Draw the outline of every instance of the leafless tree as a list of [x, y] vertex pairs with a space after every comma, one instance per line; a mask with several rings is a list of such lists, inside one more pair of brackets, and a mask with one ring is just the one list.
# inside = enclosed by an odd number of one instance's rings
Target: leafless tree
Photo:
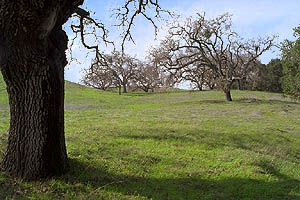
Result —
[[155, 62], [147, 61], [143, 61], [145, 62], [140, 62], [139, 66], [135, 75], [133, 83], [136, 87], [148, 92], [150, 89], [153, 93], [155, 88], [166, 87], [170, 86], [170, 81], [167, 80], [168, 78], [167, 74], [158, 66], [157, 66]]
[[93, 70], [89, 69], [91, 68], [84, 70], [84, 75], [82, 79], [82, 83], [90, 87], [97, 89], [104, 90], [104, 91], [113, 86], [114, 84], [113, 76], [112, 72], [100, 67], [94, 67], [94, 69]]
[[260, 55], [261, 55], [272, 47], [275, 36], [263, 38], [245, 40], [239, 37], [237, 33], [232, 30], [231, 14], [226, 13], [213, 19], [206, 19], [204, 14], [198, 14], [196, 19], [190, 17], [183, 23], [176, 21], [170, 25], [169, 33], [163, 41], [162, 39], [160, 46], [152, 51], [152, 55], [155, 55], [161, 61], [161, 65], [165, 67], [169, 71], [175, 74], [177, 70], [182, 70], [182, 76], [187, 74], [183, 72], [192, 72], [188, 69], [193, 69], [194, 65], [202, 69], [201, 72], [210, 69], [211, 75], [215, 81], [215, 82], [224, 92], [228, 101], [232, 101], [230, 90], [234, 81], [244, 78], [251, 70], [252, 63], [256, 61]]
[[111, 54], [102, 55], [103, 58], [97, 62], [94, 63], [92, 68], [85, 71], [85, 75], [82, 82], [89, 86], [96, 87], [100, 85], [103, 87], [109, 87], [113, 85], [119, 88], [119, 94], [120, 92], [120, 87], [124, 88], [123, 89], [123, 93], [127, 93], [127, 88], [129, 83], [134, 77], [137, 71], [138, 64], [138, 60], [130, 56], [123, 53], [114, 50]]

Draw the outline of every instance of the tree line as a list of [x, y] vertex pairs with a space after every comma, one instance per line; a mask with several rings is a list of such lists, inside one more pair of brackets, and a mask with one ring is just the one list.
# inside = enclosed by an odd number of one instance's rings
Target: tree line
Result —
[[[275, 92], [283, 92], [294, 97], [299, 98], [299, 51], [299, 39], [295, 42], [286, 40], [281, 45], [281, 58], [272, 59], [268, 64], [262, 64], [259, 59], [262, 54], [274, 47], [275, 36], [260, 37], [255, 39], [242, 39], [232, 28], [232, 24], [231, 15], [227, 13], [212, 19], [207, 19], [205, 15], [198, 13], [196, 18], [190, 17], [186, 18], [183, 23], [179, 20], [175, 20], [169, 24], [168, 34], [161, 40], [159, 45], [150, 49], [148, 53], [146, 61], [142, 61], [120, 52], [113, 52], [109, 55], [105, 55], [102, 59], [97, 61], [92, 68], [86, 70], [82, 82], [87, 85], [96, 88], [104, 90], [113, 87], [118, 88], [121, 95], [121, 87], [126, 94], [128, 86], [135, 91], [138, 88], [146, 92], [162, 87], [170, 87], [188, 81], [192, 89], [201, 90], [217, 89], [225, 91], [224, 92], [227, 101], [232, 101], [230, 89], [253, 90]], [[295, 37], [299, 36], [299, 28], [295, 29]]]
[[127, 93], [128, 89], [135, 90], [139, 89], [145, 92], [152, 91], [157, 88], [165, 88], [174, 86], [175, 81], [171, 76], [164, 72], [164, 70], [154, 62], [149, 61], [142, 61], [124, 53], [118, 51], [114, 51], [110, 54], [105, 54], [101, 60], [94, 62], [92, 67], [85, 70], [85, 74], [82, 79], [83, 83], [88, 86], [105, 91], [114, 88], [118, 88], [119, 94], [123, 93]]
[[92, 87], [104, 90], [111, 87], [119, 88], [119, 94], [122, 86], [123, 92], [127, 92], [127, 87], [135, 88], [139, 88], [147, 92], [156, 88], [163, 87], [171, 87], [182, 82], [189, 81], [192, 87], [199, 90], [210, 89], [219, 89], [223, 90], [228, 101], [232, 100], [230, 90], [237, 84], [239, 89], [252, 89], [278, 91], [273, 88], [273, 82], [267, 89], [263, 82], [268, 80], [260, 77], [269, 76], [268, 72], [269, 68], [261, 64], [258, 58], [266, 51], [272, 48], [276, 36], [261, 37], [256, 39], [243, 40], [237, 33], [232, 30], [232, 24], [231, 15], [227, 13], [212, 19], [207, 19], [205, 15], [198, 13], [196, 18], [189, 17], [183, 23], [178, 20], [174, 20], [169, 26], [168, 34], [161, 40], [159, 45], [150, 49], [147, 56], [147, 61], [142, 61], [120, 52], [115, 51], [97, 60], [90, 69], [86, 70], [83, 79], [83, 83]]

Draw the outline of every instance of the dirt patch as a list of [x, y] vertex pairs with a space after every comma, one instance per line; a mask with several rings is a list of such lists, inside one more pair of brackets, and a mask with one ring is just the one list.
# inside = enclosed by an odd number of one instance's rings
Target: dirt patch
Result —
[[20, 196], [21, 196], [21, 192], [17, 190], [16, 186], [5, 183], [4, 183], [0, 181], [0, 199], [14, 199]]

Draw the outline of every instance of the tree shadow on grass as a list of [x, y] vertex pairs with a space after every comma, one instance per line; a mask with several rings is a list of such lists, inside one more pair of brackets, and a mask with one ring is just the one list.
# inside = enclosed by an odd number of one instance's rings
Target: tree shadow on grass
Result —
[[12, 185], [5, 183], [4, 183], [0, 181], [0, 199], [3, 200], [8, 199], [13, 197], [17, 197], [18, 195], [16, 194], [16, 190]]
[[[191, 200], [197, 199], [216, 200], [247, 200], [266, 200], [270, 199], [275, 200], [296, 200], [300, 199], [300, 181], [289, 177], [279, 172], [276, 168], [266, 161], [262, 161], [254, 164], [262, 174], [267, 174], [277, 178], [277, 181], [265, 181], [261, 180], [237, 177], [231, 177], [216, 179], [205, 179], [198, 175], [183, 175], [179, 177], [165, 178], [159, 178], [151, 176], [151, 174], [137, 175], [126, 175], [109, 172], [103, 165], [96, 167], [87, 162], [80, 161], [76, 159], [70, 159], [70, 171], [60, 178], [56, 178], [56, 181], [61, 181], [65, 183], [65, 187], [58, 187], [52, 186], [52, 190], [55, 191], [55, 195], [61, 199], [70, 199], [65, 195], [69, 193], [81, 195], [84, 195], [85, 199], [106, 199], [104, 193], [109, 193], [110, 199], [114, 199], [112, 193], [120, 195], [124, 198], [124, 196], [139, 197], [156, 200], [170, 199], [175, 200], [182, 200], [186, 199]], [[20, 193], [20, 189], [9, 183], [0, 182], [0, 199], [26, 199], [26, 194]]]
[[170, 178], [157, 178], [145, 175], [144, 176], [132, 175], [128, 176], [120, 174], [113, 174], [102, 168], [97, 168], [86, 163], [73, 159], [71, 162], [71, 171], [62, 178], [63, 181], [70, 185], [78, 184], [78, 183], [91, 186], [95, 190], [104, 190], [110, 192], [116, 192], [125, 195], [140, 196], [155, 200], [170, 199], [174, 200], [181, 199], [212, 199], [225, 200], [248, 199], [252, 199], [261, 200], [265, 199], [280, 200], [293, 200], [300, 199], [300, 181], [288, 177], [280, 173], [275, 167], [271, 166], [267, 163], [256, 163], [263, 173], [265, 171], [278, 179], [278, 181], [274, 181], [268, 182], [259, 180], [235, 177], [223, 178], [218, 180], [208, 179], [204, 179], [199, 176], [186, 176]]
[[[124, 134], [117, 136], [121, 138], [137, 140], [154, 140], [160, 142], [175, 142], [179, 141], [181, 142], [190, 143], [190, 145], [199, 144], [207, 146], [207, 149], [215, 150], [213, 149], [217, 148], [222, 148], [226, 147], [245, 150], [260, 154], [269, 155], [273, 156], [275, 154], [282, 159], [292, 161], [290, 162], [300, 163], [300, 150], [295, 148], [289, 148], [295, 144], [295, 141], [293, 140], [294, 136], [290, 136], [285, 132], [281, 130], [265, 130], [260, 133], [250, 134], [236, 133], [222, 133], [205, 130], [182, 129], [178, 129], [174, 130], [170, 128], [160, 128], [160, 131], [156, 131], [152, 128], [147, 128], [140, 131], [144, 134]], [[277, 150], [281, 149], [279, 155]], [[277, 131], [275, 132], [269, 132], [271, 131]]]
[[[19, 199], [24, 199], [22, 196], [24, 195], [23, 190], [23, 188], [17, 183], [16, 183], [14, 178], [10, 177], [5, 175], [5, 173], [0, 171], [0, 200]], [[1, 165], [2, 157], [1, 159], [0, 157], [0, 167]]]

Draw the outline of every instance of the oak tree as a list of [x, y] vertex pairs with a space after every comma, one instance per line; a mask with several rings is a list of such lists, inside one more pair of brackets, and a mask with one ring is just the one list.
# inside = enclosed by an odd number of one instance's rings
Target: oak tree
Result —
[[[275, 36], [263, 38], [244, 40], [238, 34], [232, 30], [232, 25], [231, 16], [227, 13], [224, 14], [212, 19], [206, 19], [205, 14], [198, 13], [196, 18], [188, 17], [184, 23], [177, 21], [170, 25], [169, 33], [156, 50], [156, 54], [165, 59], [161, 64], [167, 69], [173, 73], [179, 70], [190, 72], [189, 68], [193, 68], [196, 66], [204, 71], [209, 68], [216, 85], [223, 90], [226, 96], [226, 100], [232, 101], [230, 92], [232, 84], [237, 80], [242, 79], [251, 71], [252, 63], [256, 61], [263, 53], [272, 47]], [[184, 75], [187, 73], [182, 73], [180, 74]]]
[[[116, 51], [114, 51], [110, 54], [106, 54], [102, 55], [102, 58], [92, 64], [94, 65], [89, 69], [85, 71], [85, 76], [83, 77], [83, 81], [86, 85], [91, 86], [95, 88], [104, 89], [104, 90], [112, 85], [118, 88], [123, 87], [123, 93], [127, 93], [127, 87], [130, 82], [134, 77], [136, 73], [139, 62], [136, 58], [130, 56], [124, 53]], [[102, 86], [99, 88], [100, 84]]]
[[168, 77], [166, 73], [158, 66], [157, 66], [155, 62], [153, 62], [150, 60], [146, 61], [143, 61], [145, 62], [140, 61], [136, 72], [134, 76], [133, 83], [134, 86], [141, 89], [147, 93], [150, 89], [153, 93], [156, 88], [166, 87], [169, 87]]
[[84, 75], [81, 81], [84, 85], [97, 89], [105, 91], [111, 87], [115, 86], [112, 72], [100, 67], [94, 67], [93, 70], [89, 68], [89, 69], [84, 70]]

